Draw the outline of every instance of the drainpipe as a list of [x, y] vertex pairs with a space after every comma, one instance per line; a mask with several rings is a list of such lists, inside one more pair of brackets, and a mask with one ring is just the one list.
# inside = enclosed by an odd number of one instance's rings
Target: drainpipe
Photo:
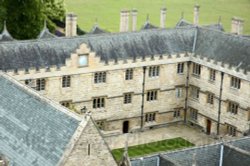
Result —
[[186, 125], [187, 121], [187, 116], [188, 102], [188, 96], [189, 82], [189, 74], [190, 66], [191, 62], [189, 60], [187, 63], [187, 73], [185, 86], [186, 92], [185, 102], [184, 113], [184, 122]]
[[220, 133], [220, 123], [221, 109], [222, 96], [223, 86], [224, 72], [221, 72], [221, 77], [220, 90], [219, 99], [218, 114], [217, 130], [217, 135], [221, 134]]
[[146, 66], [143, 66], [143, 75], [142, 90], [142, 97], [141, 112], [141, 125], [140, 128], [142, 132], [143, 130], [143, 126], [144, 112], [144, 101], [145, 87], [145, 78], [146, 70]]

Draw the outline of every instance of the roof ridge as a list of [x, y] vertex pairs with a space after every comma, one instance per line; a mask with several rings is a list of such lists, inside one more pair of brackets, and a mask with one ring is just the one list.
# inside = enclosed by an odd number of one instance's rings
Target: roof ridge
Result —
[[116, 36], [123, 35], [134, 34], [147, 33], [151, 31], [151, 32], [153, 31], [157, 32], [162, 31], [166, 31], [180, 29], [192, 29], [195, 27], [191, 26], [193, 27], [179, 27], [167, 28], [163, 28], [147, 29], [147, 31], [143, 30], [138, 31], [120, 32], [110, 33], [92, 34], [87, 34], [78, 36], [68, 37], [59, 37], [55, 38], [41, 39], [37, 39], [23, 40], [7, 41], [1, 44], [10, 44], [23, 43], [40, 42], [44, 41], [61, 40], [67, 40], [78, 39], [91, 38], [107, 36]]

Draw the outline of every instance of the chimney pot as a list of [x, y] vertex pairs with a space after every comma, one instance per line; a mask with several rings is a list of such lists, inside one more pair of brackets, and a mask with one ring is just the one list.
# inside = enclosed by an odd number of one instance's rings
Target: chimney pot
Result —
[[198, 25], [199, 23], [199, 9], [200, 7], [197, 3], [194, 7], [194, 25]]
[[160, 17], [160, 26], [161, 28], [165, 28], [166, 26], [166, 15], [167, 9], [166, 8], [162, 8], [161, 10]]
[[132, 20], [132, 31], [136, 31], [137, 27], [137, 17], [138, 11], [135, 9], [134, 8], [131, 12]]
[[233, 17], [231, 23], [231, 33], [233, 33], [239, 35], [243, 33], [243, 28], [244, 20], [240, 18], [237, 17]]
[[129, 31], [129, 19], [130, 11], [128, 10], [122, 10], [120, 13], [120, 32], [125, 32]]
[[73, 13], [68, 13], [66, 16], [66, 23], [65, 32], [65, 36], [68, 37], [76, 36], [77, 34], [77, 15], [76, 15]]

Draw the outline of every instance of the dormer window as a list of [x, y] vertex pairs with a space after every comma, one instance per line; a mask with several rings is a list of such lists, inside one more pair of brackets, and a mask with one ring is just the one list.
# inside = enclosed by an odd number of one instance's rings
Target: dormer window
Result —
[[79, 62], [79, 67], [83, 67], [88, 65], [88, 58], [87, 54], [81, 54], [80, 56], [79, 54], [78, 64]]

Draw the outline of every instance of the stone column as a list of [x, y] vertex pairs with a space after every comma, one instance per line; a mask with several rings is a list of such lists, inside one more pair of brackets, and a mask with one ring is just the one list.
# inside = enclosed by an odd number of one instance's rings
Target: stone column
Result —
[[132, 20], [132, 31], [136, 31], [137, 27], [137, 15], [138, 11], [135, 9], [134, 8], [131, 12]]
[[65, 31], [65, 36], [68, 37], [77, 36], [77, 15], [76, 15], [72, 13], [68, 13], [66, 16], [66, 20]]
[[125, 32], [129, 31], [129, 19], [130, 11], [126, 10], [122, 10], [120, 13], [120, 32]]
[[166, 26], [166, 13], [167, 9], [166, 8], [162, 8], [160, 14], [160, 28], [165, 28]]
[[231, 23], [231, 33], [233, 33], [239, 35], [243, 33], [243, 30], [244, 20], [240, 18], [234, 17], [233, 16]]
[[199, 23], [199, 10], [200, 6], [199, 5], [195, 5], [194, 8], [194, 20], [193, 21], [194, 25], [198, 25]]

